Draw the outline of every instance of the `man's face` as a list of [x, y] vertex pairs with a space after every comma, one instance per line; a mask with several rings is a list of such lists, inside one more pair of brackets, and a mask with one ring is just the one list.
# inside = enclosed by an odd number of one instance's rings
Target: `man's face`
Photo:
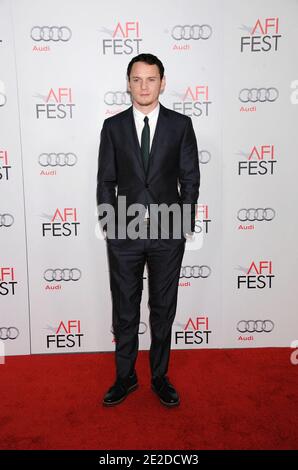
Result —
[[150, 65], [144, 62], [137, 62], [133, 64], [128, 82], [128, 89], [132, 96], [132, 100], [140, 106], [144, 106], [146, 107], [151, 105], [158, 101], [159, 95], [161, 91], [165, 89], [165, 77], [161, 80], [158, 67], [156, 64]]

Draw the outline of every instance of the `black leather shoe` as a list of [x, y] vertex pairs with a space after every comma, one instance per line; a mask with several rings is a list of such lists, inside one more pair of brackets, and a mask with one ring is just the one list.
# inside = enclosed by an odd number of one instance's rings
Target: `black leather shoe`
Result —
[[177, 392], [173, 386], [169, 381], [168, 376], [153, 378], [151, 382], [152, 390], [156, 393], [160, 400], [162, 404], [169, 407], [178, 406], [180, 402], [180, 400]]
[[117, 378], [116, 382], [114, 384], [108, 391], [105, 395], [103, 401], [103, 406], [113, 406], [118, 404], [125, 400], [129, 393], [130, 393], [138, 388], [138, 380], [135, 372], [131, 375], [124, 379]]

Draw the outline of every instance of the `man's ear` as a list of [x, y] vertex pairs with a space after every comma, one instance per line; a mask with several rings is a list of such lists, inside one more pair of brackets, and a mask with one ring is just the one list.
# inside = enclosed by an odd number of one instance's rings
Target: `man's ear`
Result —
[[164, 75], [161, 82], [161, 90], [165, 90], [164, 89], [166, 85], [166, 79], [165, 75]]

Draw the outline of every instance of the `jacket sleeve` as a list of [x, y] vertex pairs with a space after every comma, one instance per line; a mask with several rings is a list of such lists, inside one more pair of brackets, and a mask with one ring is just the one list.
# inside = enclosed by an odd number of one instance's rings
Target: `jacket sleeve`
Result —
[[193, 232], [195, 228], [195, 218], [197, 205], [197, 201], [199, 196], [200, 178], [200, 171], [199, 166], [197, 142], [191, 118], [188, 118], [181, 144], [179, 162], [179, 177], [181, 201], [182, 204], [190, 204], [191, 214], [191, 231]]
[[[101, 134], [98, 158], [97, 187], [96, 198], [97, 196], [97, 206], [104, 204], [109, 204], [115, 208], [116, 199], [117, 171], [115, 149], [111, 137], [107, 122], [105, 120], [102, 127]], [[106, 214], [104, 213], [98, 216], [99, 221], [104, 218]], [[103, 230], [107, 229], [106, 224], [102, 225]]]

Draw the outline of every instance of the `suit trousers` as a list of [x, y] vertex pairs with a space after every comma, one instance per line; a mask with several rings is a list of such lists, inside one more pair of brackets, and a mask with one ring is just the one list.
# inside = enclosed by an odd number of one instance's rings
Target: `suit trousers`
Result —
[[166, 376], [169, 363], [171, 345], [172, 327], [176, 313], [178, 289], [181, 265], [185, 249], [185, 239], [183, 235], [180, 239], [150, 239], [148, 230], [146, 239], [107, 239], [107, 247], [110, 276], [110, 285], [112, 297], [112, 322], [116, 345], [115, 354], [117, 378], [125, 378], [134, 371], [138, 352], [139, 340], [140, 307], [142, 296], [144, 268], [147, 262], [149, 297], [148, 305], [150, 313], [149, 320], [151, 335], [151, 343], [149, 355], [152, 378]]

